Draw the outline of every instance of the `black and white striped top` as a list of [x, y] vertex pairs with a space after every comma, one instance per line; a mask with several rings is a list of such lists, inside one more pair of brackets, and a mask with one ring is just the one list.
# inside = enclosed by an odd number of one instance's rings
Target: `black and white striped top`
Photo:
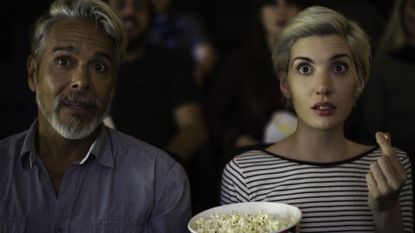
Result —
[[[366, 178], [371, 163], [378, 159], [381, 154], [380, 148], [376, 148], [348, 160], [332, 163], [326, 163], [322, 164], [291, 160], [264, 150], [252, 150], [237, 156], [230, 161], [223, 171], [221, 189], [221, 204], [226, 204], [239, 202], [262, 201], [281, 202], [297, 206], [302, 212], [303, 216], [300, 224], [301, 232], [374, 232], [374, 227], [372, 215], [368, 205], [368, 192]], [[411, 164], [405, 152], [396, 150], [406, 170], [408, 178], [400, 194], [400, 204], [404, 227], [406, 232], [413, 232], [413, 206]]]

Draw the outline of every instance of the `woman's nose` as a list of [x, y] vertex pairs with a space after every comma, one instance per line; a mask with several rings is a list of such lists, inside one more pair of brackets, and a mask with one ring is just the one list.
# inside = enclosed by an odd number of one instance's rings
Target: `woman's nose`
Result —
[[329, 88], [322, 86], [319, 88], [318, 89], [316, 93], [318, 94], [316, 95], [330, 95], [332, 92]]
[[332, 88], [330, 76], [327, 72], [323, 72], [317, 79], [318, 79], [318, 83], [316, 89], [316, 94], [319, 95], [330, 95], [332, 92]]

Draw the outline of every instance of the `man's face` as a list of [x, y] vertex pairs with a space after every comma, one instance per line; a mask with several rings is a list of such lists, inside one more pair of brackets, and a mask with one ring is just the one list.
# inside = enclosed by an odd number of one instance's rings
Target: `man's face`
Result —
[[124, 23], [125, 28], [126, 28], [129, 41], [133, 41], [138, 39], [143, 36], [144, 32], [146, 31], [149, 26], [150, 15], [150, 11], [148, 3], [144, 0], [108, 0], [108, 4], [117, 12], [122, 19]]
[[268, 35], [276, 35], [281, 31], [288, 21], [297, 15], [300, 9], [295, 5], [285, 0], [276, 0], [273, 4], [269, 4], [265, 5], [261, 8], [261, 18], [263, 26], [265, 30]]
[[46, 39], [45, 47], [40, 57], [36, 58], [29, 56], [28, 65], [29, 86], [35, 92], [39, 110], [39, 125], [41, 131], [51, 127], [63, 137], [69, 139], [81, 139], [91, 134], [102, 121], [109, 107], [114, 88], [116, 71], [115, 60], [115, 51], [110, 38], [94, 24], [86, 21], [69, 19], [57, 23], [51, 27]]

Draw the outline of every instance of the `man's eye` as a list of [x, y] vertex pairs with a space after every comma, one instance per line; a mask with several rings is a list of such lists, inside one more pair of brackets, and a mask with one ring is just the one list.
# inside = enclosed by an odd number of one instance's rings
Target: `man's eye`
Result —
[[70, 65], [70, 61], [68, 59], [64, 58], [60, 58], [58, 59], [57, 59], [56, 63], [61, 66], [66, 66]]

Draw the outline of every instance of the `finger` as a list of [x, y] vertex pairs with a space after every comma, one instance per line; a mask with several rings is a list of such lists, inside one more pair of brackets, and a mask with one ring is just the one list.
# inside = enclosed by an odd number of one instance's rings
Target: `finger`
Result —
[[371, 174], [372, 172], [373, 177], [376, 182], [377, 186], [378, 189], [381, 194], [386, 194], [390, 192], [391, 191], [391, 187], [390, 189], [386, 176], [383, 173], [378, 163], [376, 162], [375, 162], [371, 164], [370, 169]]
[[399, 157], [397, 156], [391, 156], [393, 157], [389, 157], [394, 170], [400, 179], [404, 182], [407, 178], [407, 173], [404, 166], [403, 165]]
[[380, 196], [381, 195], [379, 191], [378, 186], [376, 183], [376, 181], [373, 176], [372, 172], [369, 171], [366, 176], [366, 180], [368, 188], [368, 204], [370, 207], [370, 208], [375, 210], [382, 209], [380, 204], [378, 200]]
[[380, 193], [378, 187], [378, 183], [377, 185], [376, 181], [373, 176], [372, 172], [369, 171], [366, 176], [366, 180], [368, 188], [369, 194], [371, 194], [372, 197], [376, 198], [380, 196]]
[[382, 156], [377, 160], [377, 164], [378, 164], [382, 174], [383, 174], [389, 187], [390, 187], [394, 190], [396, 190], [400, 189], [401, 185], [403, 182], [401, 179], [400, 174], [397, 173], [400, 171], [396, 171], [392, 163], [392, 159], [397, 158], [395, 155], [394, 157], [388, 156]]
[[383, 154], [390, 156], [394, 155], [394, 153], [391, 144], [391, 138], [389, 133], [386, 133], [378, 132], [375, 134], [376, 140], [382, 150]]

